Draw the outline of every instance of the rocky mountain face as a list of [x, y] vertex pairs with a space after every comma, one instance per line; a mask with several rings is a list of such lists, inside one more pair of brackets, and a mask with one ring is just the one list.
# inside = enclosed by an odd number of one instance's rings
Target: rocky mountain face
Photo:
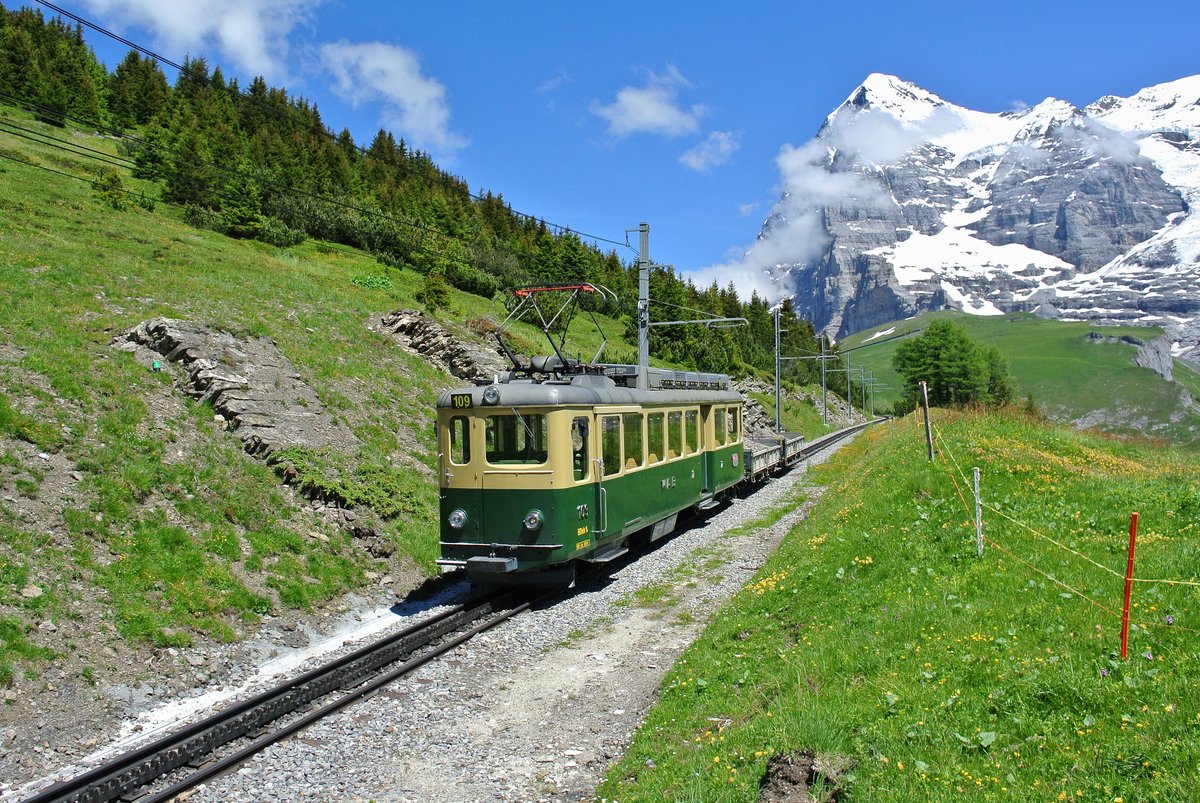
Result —
[[1200, 363], [1200, 177], [1200, 75], [1149, 88], [1127, 98], [1105, 97], [1082, 109], [1054, 98], [1020, 111], [992, 114], [961, 108], [896, 77], [873, 74], [828, 116], [814, 140], [782, 157], [785, 192], [761, 230], [760, 241], [777, 243], [765, 252], [794, 255], [767, 269], [777, 281], [792, 286], [797, 311], [837, 337], [933, 309], [952, 307], [979, 315], [1033, 310], [1045, 316], [1165, 326], [1175, 355]]

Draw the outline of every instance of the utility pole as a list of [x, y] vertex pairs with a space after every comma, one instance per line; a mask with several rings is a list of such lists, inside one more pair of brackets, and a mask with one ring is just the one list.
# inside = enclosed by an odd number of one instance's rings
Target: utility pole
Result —
[[687, 324], [699, 324], [711, 328], [715, 326], [737, 326], [750, 324], [745, 318], [720, 317], [699, 311], [708, 317], [698, 319], [673, 321], [658, 321], [651, 324], [650, 317], [649, 277], [650, 269], [649, 242], [649, 223], [641, 222], [638, 229], [639, 235], [638, 277], [639, 291], [637, 306], [638, 352], [637, 390], [649, 390], [649, 330], [651, 326], [669, 326]]
[[823, 332], [821, 335], [821, 367], [822, 389], [822, 399], [823, 425], [828, 427], [827, 400], [826, 367], [826, 337]]
[[780, 314], [782, 303], [775, 307], [774, 314], [775, 365], [775, 394], [776, 408], [775, 415], [777, 436], [782, 432], [781, 419], [781, 410], [780, 349]]
[[649, 247], [649, 224], [642, 221], [639, 225], [639, 250], [638, 267], [639, 295], [637, 305], [638, 327], [638, 365], [637, 388], [643, 390], [648, 389], [649, 329], [650, 322], [649, 301], [649, 268], [650, 264]]
[[844, 354], [846, 354], [847, 363], [846, 368], [846, 382], [847, 386], [846, 391], [846, 401], [850, 409], [851, 415], [853, 412], [853, 396], [852, 392], [851, 365], [851, 359], [849, 351]]

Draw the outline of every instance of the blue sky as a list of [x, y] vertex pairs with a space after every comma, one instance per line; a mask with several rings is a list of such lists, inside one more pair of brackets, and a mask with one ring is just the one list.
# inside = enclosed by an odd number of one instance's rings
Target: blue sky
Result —
[[[651, 224], [651, 258], [689, 272], [727, 263], [751, 245], [780, 191], [780, 150], [807, 142], [827, 115], [871, 72], [893, 73], [959, 105], [990, 112], [1005, 111], [1055, 96], [1082, 106], [1106, 94], [1129, 95], [1144, 87], [1200, 72], [1200, 3], [1157, 5], [1118, 2], [897, 3], [693, 2], [352, 2], [344, 0], [66, 0], [57, 4], [171, 58], [202, 55], [246, 86], [254, 74], [317, 103], [332, 130], [348, 127], [362, 145], [382, 126], [431, 153], [442, 167], [466, 180], [474, 191], [500, 192], [515, 210], [609, 240], [620, 240], [642, 220]], [[111, 70], [127, 49], [88, 31], [87, 39]]]

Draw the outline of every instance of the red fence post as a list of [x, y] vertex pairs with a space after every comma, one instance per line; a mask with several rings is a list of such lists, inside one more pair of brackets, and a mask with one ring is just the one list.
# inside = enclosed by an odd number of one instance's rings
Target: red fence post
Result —
[[1138, 516], [1138, 512], [1132, 512], [1131, 517], [1127, 567], [1125, 583], [1121, 633], [1121, 644], [1120, 655], [1123, 660], [1127, 658], [1129, 617], [1133, 575]]

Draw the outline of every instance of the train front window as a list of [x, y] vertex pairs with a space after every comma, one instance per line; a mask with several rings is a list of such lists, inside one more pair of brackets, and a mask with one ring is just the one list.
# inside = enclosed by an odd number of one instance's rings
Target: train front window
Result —
[[699, 441], [698, 410], [686, 410], [685, 424], [686, 440], [689, 454], [695, 454], [699, 449]]
[[620, 416], [604, 416], [601, 420], [601, 444], [603, 463], [603, 476], [608, 476], [619, 472], [621, 468], [621, 449]]
[[469, 419], [464, 416], [456, 416], [450, 419], [448, 427], [449, 445], [449, 457], [452, 464], [463, 465], [470, 463]]
[[585, 417], [577, 417], [573, 419], [571, 431], [573, 475], [575, 480], [579, 481], [587, 479], [589, 475], [588, 443], [589, 419]]
[[531, 465], [544, 464], [547, 459], [547, 434], [544, 416], [539, 414], [527, 414], [514, 413], [487, 416], [485, 429], [486, 459], [490, 464], [508, 464]]
[[724, 408], [719, 408], [714, 411], [715, 415], [714, 417], [715, 441], [716, 445], [724, 445], [726, 442], [727, 429], [726, 420], [726, 412]]
[[729, 442], [733, 443], [737, 442], [739, 435], [739, 408], [735, 407], [731, 407], [728, 411], [728, 420]]

